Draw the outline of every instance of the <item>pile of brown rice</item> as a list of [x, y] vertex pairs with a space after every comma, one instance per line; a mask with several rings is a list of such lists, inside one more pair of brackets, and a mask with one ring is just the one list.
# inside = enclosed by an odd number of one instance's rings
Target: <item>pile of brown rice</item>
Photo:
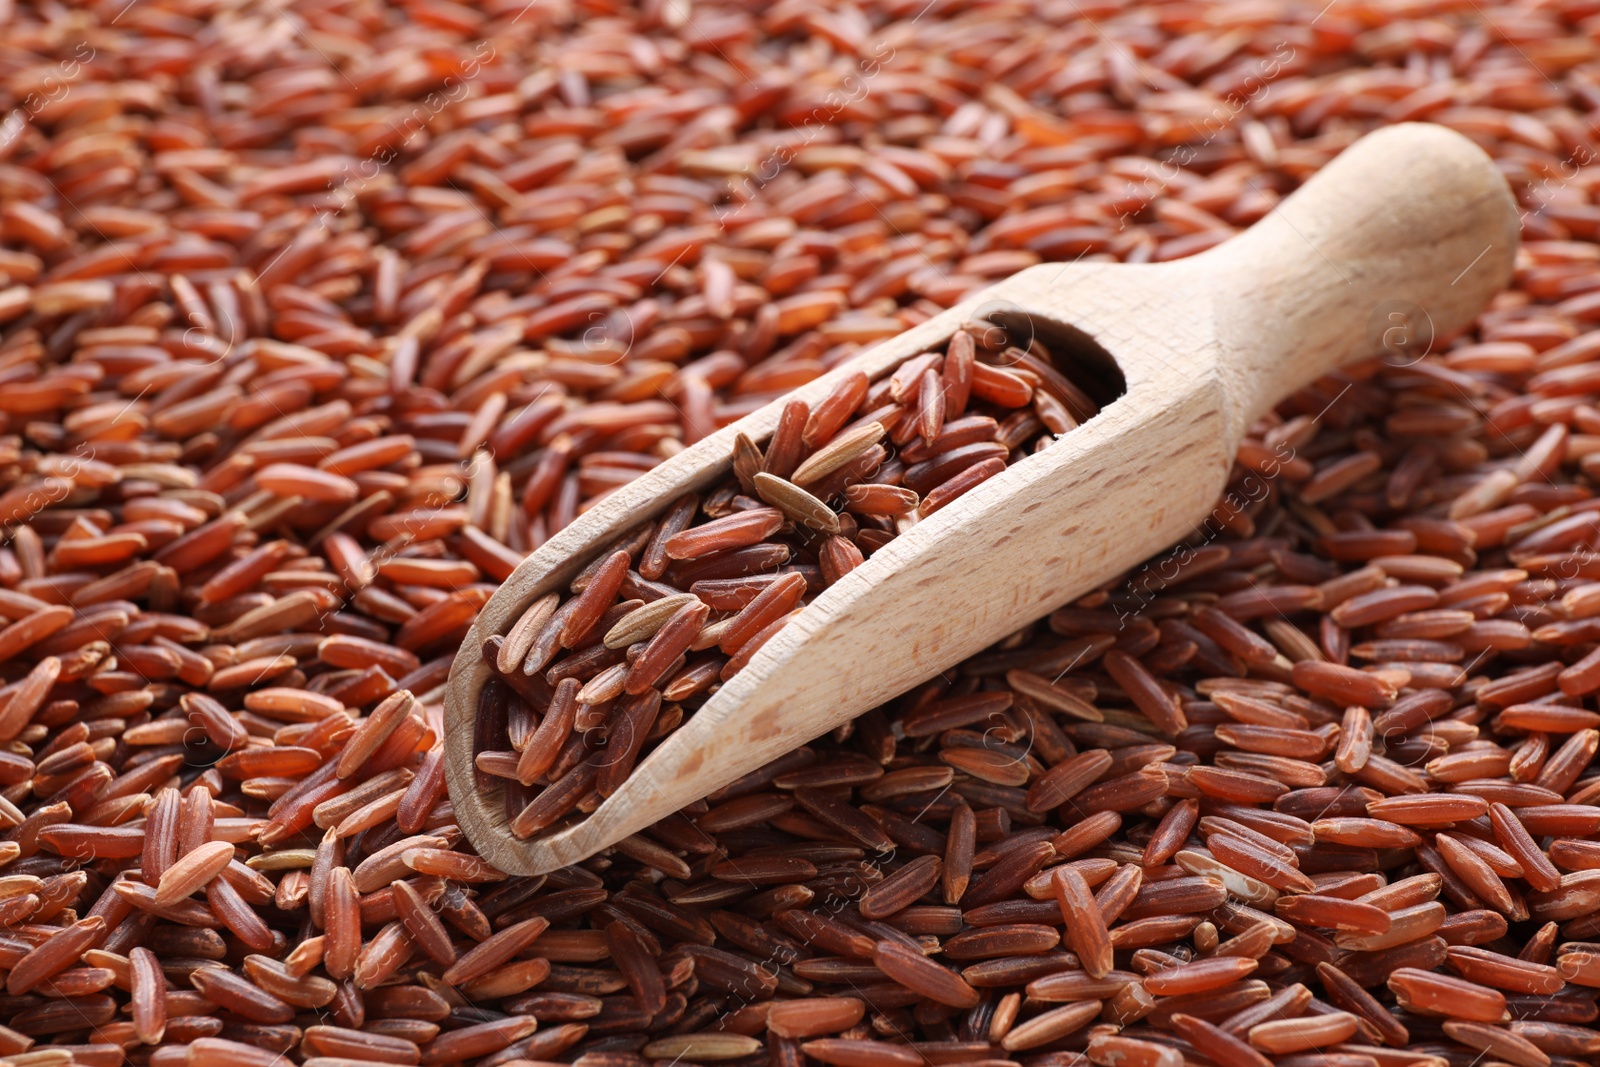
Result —
[[[0, 1065], [443, 1064], [997, 1066], [1576, 1067], [1600, 1055], [1600, 503], [1600, 208], [1593, 204], [1598, 10], [1590, 3], [908, 3], [648, 3], [112, 0], [84, 5], [0, 3], [0, 523], [0, 946]], [[1367, 128], [1419, 118], [1461, 130], [1493, 152], [1527, 212], [1516, 283], [1465, 336], [1317, 383], [1252, 429], [1223, 502], [1187, 545], [585, 864], [542, 878], [507, 878], [469, 852], [445, 796], [438, 743], [440, 685], [473, 614], [522, 557], [604, 495], [677, 450], [993, 281], [1038, 261], [1166, 259], [1196, 253], [1250, 224]]]

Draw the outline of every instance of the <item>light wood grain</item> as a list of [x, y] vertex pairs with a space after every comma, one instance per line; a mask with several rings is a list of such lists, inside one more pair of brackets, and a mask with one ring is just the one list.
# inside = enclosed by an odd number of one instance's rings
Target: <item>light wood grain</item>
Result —
[[[1399, 326], [1395, 309], [1412, 307], [1410, 329], [1460, 330], [1510, 277], [1519, 227], [1515, 204], [1488, 157], [1463, 137], [1440, 127], [1402, 124], [1364, 137], [1251, 230], [1197, 257], [1159, 265], [1082, 264], [1032, 267], [862, 355], [850, 365], [877, 379], [908, 357], [939, 345], [980, 309], [1067, 351], [1109, 353], [1126, 379], [1126, 393], [1089, 421], [909, 530], [815, 600], [640, 765], [622, 788], [581, 824], [541, 840], [521, 841], [509, 834], [501, 795], [474, 789], [471, 745], [478, 694], [490, 673], [478, 650], [486, 636], [504, 632], [535, 598], [563, 588], [596, 550], [687, 492], [704, 489], [727, 475], [735, 432], [764, 442], [776, 423], [780, 405], [767, 407], [702, 441], [611, 495], [527, 559], [488, 602], [468, 635], [451, 673], [445, 711], [446, 770], [457, 819], [478, 852], [509, 873], [542, 873], [587, 857], [937, 673], [1195, 531], [1217, 500], [1243, 429], [1287, 394], [1345, 363], [1375, 354], [1373, 338]], [[837, 371], [794, 394], [812, 401], [830, 391]]]

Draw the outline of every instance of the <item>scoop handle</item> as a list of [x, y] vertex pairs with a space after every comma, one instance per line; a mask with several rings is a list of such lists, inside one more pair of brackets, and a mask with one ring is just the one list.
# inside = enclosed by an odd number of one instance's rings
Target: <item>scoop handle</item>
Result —
[[1211, 292], [1221, 369], [1245, 423], [1251, 422], [1292, 392], [1349, 362], [1374, 355], [1398, 367], [1414, 363], [1450, 334], [1466, 326], [1511, 277], [1519, 233], [1518, 210], [1506, 182], [1488, 155], [1469, 139], [1442, 126], [1410, 122], [1372, 132], [1342, 153], [1246, 233], [1190, 261], [1205, 274]]

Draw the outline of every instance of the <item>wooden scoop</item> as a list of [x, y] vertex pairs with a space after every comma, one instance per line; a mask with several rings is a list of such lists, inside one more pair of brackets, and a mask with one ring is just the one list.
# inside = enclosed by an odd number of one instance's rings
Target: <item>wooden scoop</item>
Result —
[[[1349, 362], [1384, 352], [1406, 364], [1419, 358], [1433, 338], [1462, 329], [1510, 277], [1520, 227], [1515, 203], [1489, 157], [1465, 138], [1438, 126], [1409, 123], [1364, 137], [1250, 230], [1192, 258], [1161, 264], [1047, 264], [1030, 268], [863, 354], [848, 365], [876, 380], [910, 357], [940, 345], [964, 322], [980, 317], [1038, 336], [1048, 347], [1127, 385], [1124, 393], [1083, 424], [911, 528], [815, 599], [637, 767], [624, 785], [582, 822], [538, 840], [512, 837], [499, 790], [479, 794], [473, 775], [473, 725], [480, 690], [492, 673], [479, 651], [486, 637], [504, 632], [536, 598], [565, 587], [595, 552], [688, 493], [704, 490], [729, 475], [735, 433], [764, 443], [778, 422], [781, 400], [710, 436], [613, 493], [527, 558], [484, 606], [451, 670], [445, 706], [445, 765], [456, 818], [481, 855], [511, 874], [541, 873], [580, 861], [917, 684], [1192, 533], [1214, 506], [1245, 428], [1290, 393]], [[792, 394], [813, 403], [831, 390], [838, 370]]]

